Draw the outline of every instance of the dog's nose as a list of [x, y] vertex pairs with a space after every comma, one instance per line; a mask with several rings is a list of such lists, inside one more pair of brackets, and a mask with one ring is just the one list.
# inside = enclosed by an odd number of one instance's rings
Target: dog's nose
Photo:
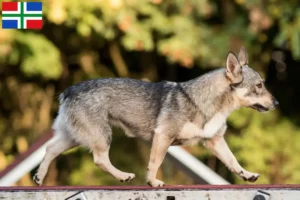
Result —
[[273, 102], [273, 103], [275, 107], [279, 105], [279, 103], [274, 97]]

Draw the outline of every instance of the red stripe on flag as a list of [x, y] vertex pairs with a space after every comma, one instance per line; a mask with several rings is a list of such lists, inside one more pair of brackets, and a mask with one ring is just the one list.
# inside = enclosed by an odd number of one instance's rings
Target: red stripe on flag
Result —
[[42, 27], [42, 20], [26, 20], [27, 24], [25, 25], [27, 25], [27, 29], [41, 29]]
[[2, 2], [2, 11], [18, 11], [18, 2]]

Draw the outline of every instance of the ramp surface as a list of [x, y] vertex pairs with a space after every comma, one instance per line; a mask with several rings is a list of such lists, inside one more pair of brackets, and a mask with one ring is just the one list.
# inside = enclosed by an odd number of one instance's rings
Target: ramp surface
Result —
[[154, 188], [146, 186], [91, 186], [87, 187], [83, 186], [66, 186], [54, 187], [50, 186], [34, 187], [0, 187], [0, 199], [15, 200], [45, 200], [65, 200], [118, 200], [187, 200], [267, 200], [300, 200], [300, 185], [189, 185], [187, 186], [168, 186], [161, 188]]

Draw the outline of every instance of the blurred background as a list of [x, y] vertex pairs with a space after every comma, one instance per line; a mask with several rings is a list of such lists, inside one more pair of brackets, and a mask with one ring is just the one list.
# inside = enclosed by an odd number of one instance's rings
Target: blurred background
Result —
[[[279, 108], [266, 114], [261, 114], [253, 110], [244, 108], [233, 113], [228, 120], [229, 129], [225, 137], [241, 165], [247, 169], [261, 174], [258, 184], [268, 183], [275, 184], [299, 183], [300, 179], [300, 102], [300, 4], [298, 0], [282, 1], [278, 0], [98, 0], [43, 0], [43, 30], [0, 30], [0, 171], [5, 169], [17, 156], [27, 150], [35, 141], [49, 130], [58, 108], [58, 95], [69, 86], [84, 80], [106, 77], [127, 77], [155, 82], [163, 80], [176, 81], [185, 81], [199, 76], [215, 68], [224, 67], [228, 51], [238, 52], [241, 46], [245, 46], [248, 50], [250, 66], [259, 72], [266, 80], [267, 86], [281, 104]], [[45, 185], [120, 185], [120, 183], [94, 165], [92, 156], [86, 149], [76, 148], [58, 157], [51, 165]], [[122, 170], [136, 173], [137, 178], [127, 185], [145, 185], [145, 175], [150, 151], [149, 144], [140, 140], [126, 138], [121, 130], [115, 130], [111, 152], [112, 163]], [[200, 145], [184, 148], [190, 152], [231, 183], [247, 184], [234, 175], [215, 157]], [[159, 172], [159, 176], [168, 184], [193, 184], [192, 180], [166, 158]], [[36, 169], [22, 178], [16, 185], [34, 185], [31, 178]]]

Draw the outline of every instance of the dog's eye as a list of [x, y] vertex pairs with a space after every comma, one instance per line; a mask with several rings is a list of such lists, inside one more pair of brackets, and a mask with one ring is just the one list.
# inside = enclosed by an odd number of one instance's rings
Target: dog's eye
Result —
[[262, 83], [260, 83], [255, 86], [258, 88], [262, 88]]

